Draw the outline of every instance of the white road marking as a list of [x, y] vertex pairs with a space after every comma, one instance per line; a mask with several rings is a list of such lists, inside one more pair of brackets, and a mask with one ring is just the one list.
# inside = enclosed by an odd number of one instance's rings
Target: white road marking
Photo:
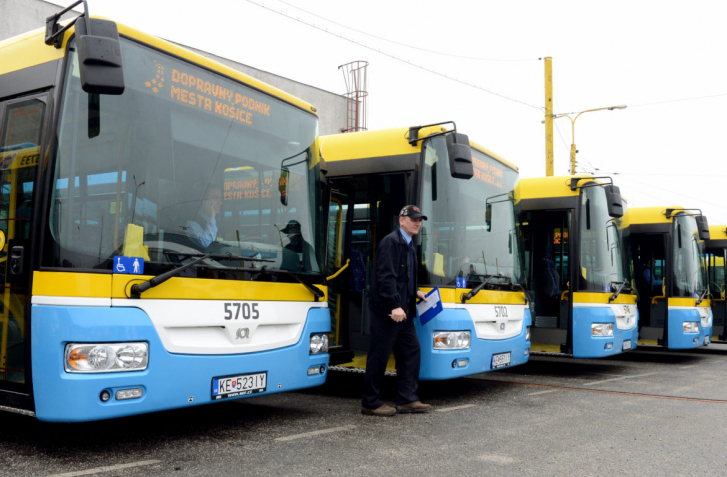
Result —
[[304, 438], [310, 437], [337, 432], [352, 430], [357, 427], [353, 425], [348, 425], [350, 426], [345, 426], [327, 429], [320, 430], [299, 434], [278, 438], [274, 439], [277, 441], [289, 441]]
[[149, 465], [160, 463], [160, 460], [148, 460], [125, 464], [121, 464], [94, 468], [81, 471], [77, 471], [57, 474], [54, 474], [48, 477], [72, 477], [98, 474], [104, 472], [109, 472], [124, 469]]
[[647, 373], [639, 375], [628, 376], [624, 376], [622, 377], [603, 380], [584, 384], [584, 386], [590, 386], [604, 383], [617, 381], [635, 378], [648, 376], [658, 374], [657, 372], [653, 372], [651, 373]]
[[435, 409], [435, 411], [440, 412], [446, 412], [458, 410], [463, 409], [470, 408], [476, 406], [473, 404], [465, 404], [467, 405], [453, 406], [454, 407], [439, 408]]
[[556, 392], [561, 390], [557, 389], [551, 389], [553, 390], [548, 390], [531, 393], [528, 394], [528, 396], [542, 395], [543, 394]]

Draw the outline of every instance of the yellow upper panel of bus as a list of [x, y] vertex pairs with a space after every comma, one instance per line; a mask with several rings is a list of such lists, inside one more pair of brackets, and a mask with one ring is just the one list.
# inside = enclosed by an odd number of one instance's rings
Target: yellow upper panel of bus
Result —
[[[520, 200], [550, 198], [565, 197], [577, 197], [579, 194], [579, 189], [571, 190], [571, 179], [578, 177], [579, 181], [578, 185], [581, 185], [588, 181], [594, 180], [591, 175], [577, 175], [575, 176], [557, 176], [530, 178], [521, 178], [518, 185], [515, 190], [515, 203], [519, 202]], [[601, 182], [595, 178], [595, 182], [601, 183]]]
[[709, 228], [710, 236], [710, 240], [727, 240], [727, 226], [723, 225], [710, 225]]
[[676, 206], [669, 206], [667, 207], [645, 207], [629, 208], [629, 218], [630, 224], [667, 224], [672, 222], [672, 219], [666, 219], [666, 209], [682, 209], [682, 207]]
[[[410, 127], [397, 128], [322, 136], [320, 149], [321, 155], [326, 162], [331, 162], [381, 157], [386, 157], [404, 155], [421, 152], [422, 142], [418, 142], [413, 145], [409, 143], [409, 137]], [[470, 140], [471, 147], [472, 147], [489, 156], [513, 170], [518, 171], [516, 166], [495, 153]], [[424, 138], [432, 134], [443, 132], [449, 129], [439, 126], [431, 126], [419, 130], [418, 138]]]
[[[149, 35], [117, 22], [119, 34], [130, 38], [181, 58], [246, 84], [281, 99], [309, 112], [315, 113], [316, 109], [308, 103], [287, 93], [234, 69], [192, 52], [170, 42]], [[0, 43], [0, 75], [60, 59], [64, 57], [67, 42], [75, 31], [75, 26], [65, 32], [62, 48], [58, 49], [51, 45], [46, 45], [44, 41], [45, 35], [45, 27], [7, 39]], [[91, 15], [91, 18], [108, 19]], [[68, 21], [63, 21], [58, 24], [65, 25]]]

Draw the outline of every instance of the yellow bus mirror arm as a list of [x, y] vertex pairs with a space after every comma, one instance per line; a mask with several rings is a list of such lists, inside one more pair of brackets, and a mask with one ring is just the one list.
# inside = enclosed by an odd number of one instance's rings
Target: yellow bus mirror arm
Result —
[[561, 295], [561, 301], [565, 300], [566, 302], [568, 299], [567, 295], [569, 292], [569, 290], [565, 290]]
[[330, 281], [330, 280], [334, 279], [348, 267], [350, 263], [350, 259], [347, 259], [346, 262], [347, 263], [343, 266], [337, 271], [332, 275], [326, 278], [326, 281]]
[[656, 305], [658, 299], [664, 299], [666, 298], [665, 295], [660, 295], [662, 296], [656, 296], [652, 298], [651, 303], [651, 304]]

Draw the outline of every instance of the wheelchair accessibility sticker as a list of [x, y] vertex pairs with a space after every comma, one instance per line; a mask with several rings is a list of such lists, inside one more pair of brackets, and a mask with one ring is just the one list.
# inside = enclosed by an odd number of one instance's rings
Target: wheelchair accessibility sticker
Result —
[[144, 264], [144, 258], [139, 257], [114, 256], [114, 273], [127, 274], [136, 274], [140, 275], [143, 274]]

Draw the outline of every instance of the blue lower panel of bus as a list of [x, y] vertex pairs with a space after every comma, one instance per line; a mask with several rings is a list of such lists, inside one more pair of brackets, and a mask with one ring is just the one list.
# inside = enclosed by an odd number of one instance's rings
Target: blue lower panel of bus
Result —
[[[692, 309], [682, 308], [677, 309], [668, 309], [668, 340], [667, 347], [670, 349], [690, 349], [705, 345], [705, 339], [710, 339], [711, 335], [712, 327], [704, 328], [701, 325], [701, 320], [700, 315], [696, 308]], [[700, 322], [699, 329], [699, 333], [684, 333], [684, 322], [691, 322]]]
[[[449, 379], [487, 372], [493, 370], [493, 355], [499, 355], [510, 352], [510, 361], [508, 367], [524, 364], [529, 360], [530, 342], [526, 340], [526, 328], [531, 325], [531, 316], [529, 310], [525, 310], [522, 330], [520, 334], [512, 338], [499, 340], [486, 340], [477, 338], [473, 321], [469, 313], [464, 309], [444, 309], [434, 318], [423, 326], [419, 324], [419, 320], [415, 321], [421, 348], [420, 380], [438, 380]], [[459, 350], [434, 350], [433, 345], [434, 331], [465, 331], [470, 330], [471, 344], [469, 349]]]
[[[616, 355], [636, 348], [638, 339], [638, 310], [636, 316], [636, 322], [633, 328], [629, 330], [620, 330], [616, 325], [616, 316], [610, 307], [585, 307], [573, 306], [573, 358], [599, 358]], [[613, 336], [605, 337], [592, 337], [592, 323], [613, 323]]]
[[[99, 420], [209, 403], [212, 402], [212, 378], [262, 372], [267, 372], [267, 390], [251, 396], [289, 391], [323, 384], [327, 373], [328, 354], [309, 355], [309, 337], [312, 332], [330, 332], [330, 320], [328, 308], [310, 309], [301, 338], [297, 344], [283, 348], [246, 354], [224, 355], [195, 355], [173, 354], [166, 351], [149, 317], [141, 309], [44, 306], [34, 305], [32, 309], [32, 373], [36, 416], [43, 421], [65, 422]], [[149, 364], [145, 371], [95, 374], [73, 374], [65, 372], [63, 363], [65, 346], [71, 342], [106, 343], [141, 341], [149, 344]], [[117, 390], [143, 388], [143, 398], [117, 401], [115, 397]], [[308, 376], [308, 368], [323, 366], [324, 373]], [[113, 397], [107, 402], [101, 402], [100, 394], [107, 389]]]

